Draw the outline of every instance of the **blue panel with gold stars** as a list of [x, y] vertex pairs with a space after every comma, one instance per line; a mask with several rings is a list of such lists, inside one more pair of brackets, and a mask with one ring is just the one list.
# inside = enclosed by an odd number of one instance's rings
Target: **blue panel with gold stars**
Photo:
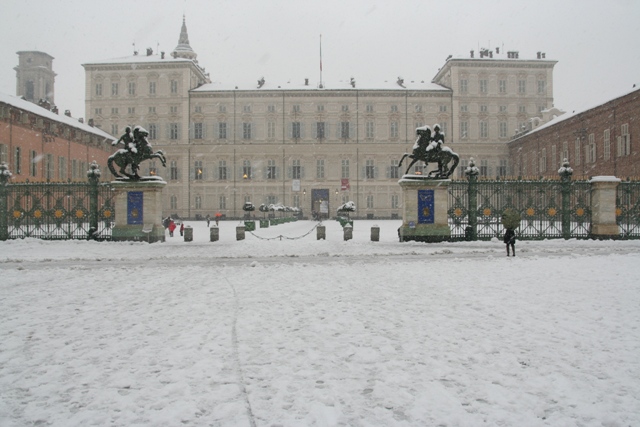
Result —
[[425, 224], [430, 224], [434, 223], [434, 190], [418, 190], [418, 223]]
[[139, 191], [132, 191], [127, 193], [127, 224], [143, 224], [143, 192]]

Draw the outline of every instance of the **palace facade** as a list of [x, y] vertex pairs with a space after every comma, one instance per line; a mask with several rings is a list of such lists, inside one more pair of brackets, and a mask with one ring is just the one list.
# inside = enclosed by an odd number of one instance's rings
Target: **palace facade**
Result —
[[[455, 176], [461, 177], [469, 158], [473, 157], [484, 176], [508, 175], [512, 173], [507, 144], [516, 131], [553, 106], [553, 71], [556, 61], [546, 59], [539, 52], [536, 59], [520, 59], [518, 52], [471, 51], [468, 58], [448, 58], [433, 79], [407, 80], [399, 77], [377, 82], [361, 81], [355, 78], [340, 82], [314, 82], [302, 75], [299, 80], [278, 82], [258, 76], [253, 84], [241, 85], [214, 82], [199, 63], [190, 46], [184, 19], [178, 45], [171, 54], [148, 52], [123, 58], [83, 64], [86, 74], [86, 114], [94, 125], [118, 137], [128, 125], [140, 124], [148, 130], [153, 147], [164, 151], [169, 162], [165, 171], [152, 162], [142, 163], [142, 173], [160, 174], [168, 183], [164, 193], [164, 211], [187, 219], [220, 213], [228, 217], [242, 217], [244, 202], [300, 207], [306, 216], [327, 206], [330, 217], [338, 206], [348, 201], [355, 201], [359, 217], [391, 218], [400, 216], [402, 200], [398, 180], [406, 170], [396, 167], [403, 154], [412, 150], [416, 127], [439, 124], [445, 133], [445, 141], [462, 159]], [[423, 172], [420, 164], [413, 172]]]

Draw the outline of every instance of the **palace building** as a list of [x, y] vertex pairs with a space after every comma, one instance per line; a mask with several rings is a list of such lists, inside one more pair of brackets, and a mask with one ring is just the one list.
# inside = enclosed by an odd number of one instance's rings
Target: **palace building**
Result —
[[634, 86], [630, 91], [601, 104], [578, 112], [574, 112], [540, 121], [536, 118], [531, 119], [530, 126], [516, 136], [508, 145], [514, 173], [521, 176], [557, 176], [557, 171], [565, 159], [570, 163], [575, 175], [587, 178], [591, 176], [614, 176], [622, 178], [640, 178], [640, 153], [632, 142], [632, 135], [640, 135], [640, 89]]
[[[469, 158], [473, 157], [484, 176], [505, 176], [513, 172], [509, 157], [508, 143], [515, 131], [553, 107], [553, 69], [556, 63], [539, 52], [536, 59], [521, 59], [518, 52], [472, 51], [467, 58], [449, 58], [433, 78], [409, 79], [394, 77], [384, 81], [361, 81], [357, 77], [346, 81], [320, 82], [301, 76], [298, 80], [279, 81], [257, 75], [254, 82], [216, 82], [197, 61], [197, 55], [190, 46], [184, 19], [178, 44], [172, 53], [148, 51], [128, 57], [85, 63], [86, 83], [86, 114], [96, 126], [118, 138], [127, 125], [140, 124], [148, 130], [154, 150], [163, 149], [168, 162], [166, 171], [153, 162], [142, 163], [143, 173], [162, 175], [168, 184], [164, 191], [164, 212], [191, 218], [219, 213], [228, 217], [242, 217], [244, 202], [300, 207], [306, 216], [324, 206], [329, 206], [328, 215], [333, 216], [337, 207], [348, 201], [356, 202], [358, 217], [392, 218], [401, 216], [401, 192], [397, 182], [406, 170], [396, 167], [404, 152], [411, 152], [417, 127], [439, 123], [445, 134], [445, 144], [459, 154], [462, 160], [454, 176], [461, 177]], [[413, 172], [423, 172], [420, 164]]]
[[55, 107], [52, 112], [47, 108], [48, 104], [41, 106], [13, 96], [0, 93], [0, 163], [6, 163], [12, 175], [12, 182], [22, 182], [26, 181], [37, 182], [55, 181], [59, 182], [76, 181], [86, 181], [90, 163], [95, 161], [106, 171], [107, 159], [113, 150], [111, 144], [114, 138], [100, 129], [89, 125], [67, 115], [58, 115]]

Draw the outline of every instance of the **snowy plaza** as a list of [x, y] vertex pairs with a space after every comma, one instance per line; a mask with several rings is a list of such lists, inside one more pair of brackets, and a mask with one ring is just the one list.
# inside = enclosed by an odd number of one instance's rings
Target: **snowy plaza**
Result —
[[[0, 425], [5, 427], [46, 426], [587, 426], [640, 426], [640, 241], [517, 241], [515, 258], [507, 257], [502, 240], [431, 244], [397, 241], [398, 221], [354, 221], [353, 240], [344, 241], [340, 223], [325, 220], [327, 240], [316, 240], [315, 221], [300, 221], [247, 232], [245, 240], [236, 241], [236, 221], [220, 222], [220, 240], [212, 243], [205, 222], [186, 222], [193, 227], [194, 240], [186, 243], [177, 232], [164, 243], [114, 243], [86, 241], [46, 241], [31, 239], [0, 242]], [[370, 227], [380, 225], [380, 242], [370, 241]]]

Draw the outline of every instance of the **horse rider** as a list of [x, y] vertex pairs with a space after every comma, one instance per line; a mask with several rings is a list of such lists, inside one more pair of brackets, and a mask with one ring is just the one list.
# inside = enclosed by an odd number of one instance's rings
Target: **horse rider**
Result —
[[151, 147], [147, 139], [148, 134], [147, 130], [140, 126], [136, 126], [133, 131], [133, 139], [135, 147], [131, 150], [134, 155], [139, 158], [143, 157], [145, 150], [151, 151], [150, 149]]
[[121, 143], [124, 145], [126, 150], [131, 153], [135, 152], [134, 136], [133, 138], [131, 132], [131, 128], [132, 127], [128, 126], [125, 129], [125, 133], [116, 141], [111, 144], [115, 146]]
[[442, 146], [444, 143], [444, 135], [441, 131], [439, 124], [435, 124], [434, 127], [434, 132], [433, 137], [427, 148], [427, 151], [436, 150], [436, 152], [438, 152], [442, 150]]

